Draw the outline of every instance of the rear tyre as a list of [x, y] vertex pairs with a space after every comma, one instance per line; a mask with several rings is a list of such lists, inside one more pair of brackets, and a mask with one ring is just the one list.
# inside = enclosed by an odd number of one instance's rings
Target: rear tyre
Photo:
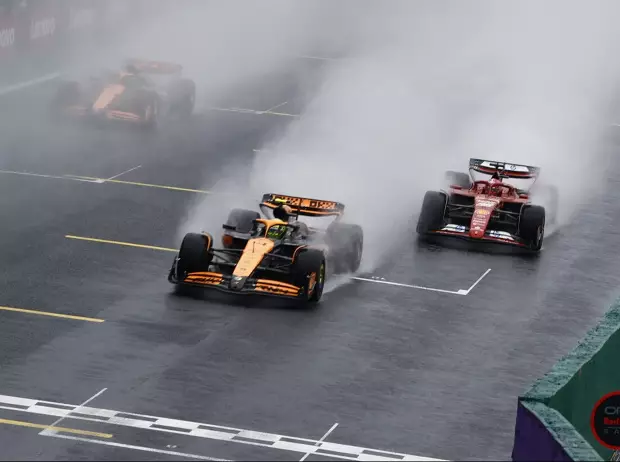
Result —
[[138, 95], [135, 102], [135, 113], [143, 117], [143, 121], [142, 126], [145, 131], [154, 131], [159, 128], [160, 114], [160, 108], [158, 96], [150, 92], [146, 92]]
[[334, 255], [333, 259], [334, 271], [335, 274], [354, 273], [359, 270], [363, 253], [364, 237], [363, 229], [359, 225], [340, 223], [336, 222], [331, 224], [327, 230], [327, 243], [330, 250]]
[[454, 185], [458, 186], [462, 188], [469, 189], [472, 184], [470, 176], [466, 173], [462, 172], [450, 171], [445, 172], [445, 177], [449, 184], [450, 185]]
[[[224, 248], [242, 250], [247, 243], [247, 238], [250, 238], [250, 233], [254, 225], [254, 220], [260, 218], [260, 214], [255, 211], [242, 209], [233, 209], [229, 214], [228, 218], [224, 226], [224, 232], [222, 236], [222, 244]], [[231, 235], [230, 231], [232, 231], [246, 235], [241, 237]], [[233, 230], [227, 230], [226, 227], [232, 227]]]
[[228, 226], [234, 226], [236, 232], [247, 234], [252, 230], [255, 220], [260, 218], [260, 214], [256, 211], [243, 209], [233, 209], [229, 214], [226, 224]]
[[418, 220], [416, 230], [418, 234], [424, 235], [442, 228], [445, 222], [445, 213], [448, 200], [447, 195], [444, 193], [436, 191], [428, 191], [425, 195]]
[[174, 91], [176, 102], [176, 109], [179, 116], [184, 119], [191, 117], [195, 108], [196, 92], [196, 83], [189, 79], [183, 79], [175, 83]]
[[545, 221], [545, 207], [534, 205], [527, 205], [522, 209], [519, 226], [519, 234], [528, 244], [529, 249], [535, 251], [539, 251], [542, 247], [544, 237]]
[[322, 297], [325, 282], [326, 272], [326, 261], [323, 252], [317, 249], [309, 249], [301, 251], [294, 261], [291, 269], [292, 273], [293, 284], [303, 288], [302, 295], [302, 303], [311, 304], [317, 304]]
[[178, 257], [177, 266], [177, 279], [181, 282], [188, 274], [196, 272], [208, 271], [213, 257], [212, 249], [213, 237], [209, 234], [187, 233], [182, 242]]

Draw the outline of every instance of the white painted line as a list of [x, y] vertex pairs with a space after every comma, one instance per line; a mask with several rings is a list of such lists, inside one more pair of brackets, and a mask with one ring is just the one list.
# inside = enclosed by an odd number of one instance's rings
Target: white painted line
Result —
[[308, 55], [303, 55], [295, 54], [297, 55], [292, 55], [298, 58], [326, 61], [340, 61], [343, 59], [339, 58], [335, 58], [323, 57]]
[[106, 180], [105, 179], [97, 178], [90, 178], [82, 176], [70, 174], [66, 174], [62, 176], [66, 179], [82, 180], [94, 183], [102, 184], [106, 182]]
[[0, 402], [11, 405], [30, 407], [36, 405], [41, 400], [34, 400], [25, 398], [8, 396], [9, 395], [0, 395]]
[[[320, 455], [322, 450], [336, 451], [326, 456], [333, 459], [354, 460], [365, 460], [381, 458], [394, 461], [411, 460], [439, 461], [442, 459], [433, 459], [412, 455], [341, 444], [284, 435], [189, 421], [185, 421], [147, 415], [143, 415], [111, 410], [86, 407], [85, 404], [102, 393], [105, 389], [79, 406], [62, 403], [56, 403], [38, 400], [34, 401], [16, 397], [0, 395], [0, 409], [46, 415], [62, 416], [62, 418], [95, 422], [99, 424], [116, 425], [143, 429], [157, 432], [182, 435], [266, 448]], [[157, 421], [164, 422], [171, 426], [161, 427], [157, 426]], [[47, 431], [41, 434], [60, 437], [60, 435], [50, 435]], [[72, 415], [78, 408], [80, 415]], [[16, 405], [24, 407], [19, 410]]]
[[469, 294], [477, 285], [483, 278], [487, 276], [491, 269], [489, 268], [467, 289], [461, 289], [454, 291], [407, 284], [388, 281], [382, 278], [371, 278], [353, 277], [350, 279], [367, 282], [371, 282], [401, 287], [417, 289], [421, 290], [465, 296]]
[[133, 445], [93, 439], [57, 434], [44, 435], [59, 438], [90, 443], [135, 450], [170, 455], [177, 457], [185, 457], [194, 459], [211, 461], [232, 462], [226, 459], [221, 459], [205, 456], [187, 453], [178, 452]]
[[207, 107], [206, 110], [217, 111], [232, 112], [250, 114], [259, 115], [263, 115], [265, 114], [281, 116], [294, 117], [296, 118], [301, 116], [292, 114], [279, 112], [274, 112], [270, 110], [268, 111], [259, 111], [251, 109], [241, 108], [229, 108], [211, 107]]
[[[317, 444], [323, 442], [335, 429], [338, 425], [338, 423], [336, 423], [319, 439]], [[303, 462], [307, 457], [311, 455], [311, 453], [306, 453], [300, 460], [300, 462]]]
[[[71, 411], [67, 411], [65, 415], [61, 417], [52, 424], [51, 427], [55, 427], [67, 417], [69, 412], [78, 412], [84, 406], [98, 397], [105, 392], [108, 388], [104, 388], [98, 392]], [[45, 429], [38, 434], [44, 436], [50, 434], [55, 434], [58, 432], [55, 430]]]
[[12, 93], [37, 85], [59, 78], [61, 74], [58, 72], [48, 74], [38, 78], [22, 82], [2, 88], [0, 88], [0, 96], [4, 96], [8, 94]]
[[266, 113], [272, 113], [270, 112], [277, 108], [285, 105], [289, 102], [286, 101], [270, 108], [265, 111], [256, 111], [261, 114]]
[[382, 280], [366, 278], [358, 277], [352, 277], [352, 279], [360, 281], [379, 283], [382, 284], [396, 286], [410, 288], [429, 291], [436, 292], [452, 294], [457, 295], [462, 295], [462, 293], [458, 291], [454, 291], [427, 287], [400, 283]]
[[467, 289], [465, 294], [463, 295], [468, 295], [476, 286], [479, 282], [481, 282], [483, 278], [487, 276], [491, 271], [491, 268], [489, 268], [471, 285], [469, 289]]
[[0, 174], [10, 174], [28, 176], [45, 178], [69, 180], [83, 182], [92, 183], [96, 183], [99, 181], [94, 180], [68, 176], [60, 176], [41, 174], [34, 173], [28, 172], [22, 172], [6, 170], [0, 170]]
[[106, 181], [114, 179], [119, 177], [130, 172], [142, 167], [142, 165], [138, 165], [138, 166], [131, 168], [116, 175], [106, 179]]

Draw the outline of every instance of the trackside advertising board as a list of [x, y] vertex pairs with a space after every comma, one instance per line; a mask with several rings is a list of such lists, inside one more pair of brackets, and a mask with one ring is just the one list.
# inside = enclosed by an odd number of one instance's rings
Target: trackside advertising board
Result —
[[6, 59], [17, 55], [24, 56], [32, 52], [61, 51], [63, 46], [90, 38], [96, 39], [122, 32], [158, 11], [172, 6], [171, 2], [140, 0], [11, 0], [0, 3], [0, 63], [7, 66]]

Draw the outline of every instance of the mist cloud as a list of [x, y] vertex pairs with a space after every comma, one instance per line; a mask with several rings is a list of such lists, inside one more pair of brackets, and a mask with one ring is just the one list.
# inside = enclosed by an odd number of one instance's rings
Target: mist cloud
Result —
[[[238, 78], [251, 76], [271, 66], [287, 66], [279, 43], [288, 42], [304, 52], [315, 48], [329, 54], [329, 41], [333, 40], [333, 53], [348, 52], [347, 59], [329, 62], [318, 88], [299, 120], [292, 122], [286, 131], [262, 147], [271, 150], [256, 161], [249, 186], [242, 196], [257, 200], [263, 192], [272, 190], [346, 202], [349, 220], [362, 224], [366, 232], [365, 269], [372, 269], [388, 257], [391, 243], [397, 245], [413, 233], [411, 222], [418, 212], [425, 190], [442, 188], [441, 176], [445, 169], [465, 170], [470, 156], [540, 165], [543, 170], [541, 181], [557, 185], [561, 196], [561, 218], [566, 224], [580, 201], [597, 192], [591, 180], [604, 175], [607, 157], [601, 143], [609, 122], [608, 107], [620, 77], [618, 57], [620, 4], [614, 1], [527, 1], [511, 2], [479, 1], [334, 1], [324, 2], [278, 2], [279, 14], [262, 16], [256, 8], [253, 16], [270, 24], [257, 43], [270, 44], [258, 60], [250, 60]], [[256, 50], [255, 36], [241, 32], [230, 45], [239, 58]], [[218, 51], [205, 51], [205, 68], [225, 56], [229, 44], [210, 42]]]

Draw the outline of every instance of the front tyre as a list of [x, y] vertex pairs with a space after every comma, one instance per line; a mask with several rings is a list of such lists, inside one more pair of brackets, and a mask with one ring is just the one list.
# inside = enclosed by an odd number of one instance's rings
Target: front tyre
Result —
[[424, 235], [443, 228], [445, 221], [445, 212], [447, 204], [447, 195], [438, 191], [429, 191], [425, 194], [419, 217], [416, 230], [418, 234]]
[[523, 208], [520, 219], [519, 228], [520, 237], [524, 239], [528, 244], [529, 249], [535, 251], [539, 251], [542, 247], [544, 237], [545, 223], [546, 216], [544, 207], [535, 205], [528, 205]]
[[178, 257], [177, 266], [177, 279], [180, 283], [186, 278], [188, 274], [197, 272], [208, 271], [213, 257], [212, 247], [213, 243], [213, 237], [207, 233], [202, 234], [192, 233], [187, 233], [182, 242]]
[[311, 304], [317, 304], [322, 297], [325, 282], [326, 272], [326, 262], [325, 257], [322, 251], [315, 249], [309, 249], [307, 250], [302, 250], [293, 263], [292, 268], [292, 273], [293, 283], [298, 286], [303, 288], [301, 297], [303, 302]]

